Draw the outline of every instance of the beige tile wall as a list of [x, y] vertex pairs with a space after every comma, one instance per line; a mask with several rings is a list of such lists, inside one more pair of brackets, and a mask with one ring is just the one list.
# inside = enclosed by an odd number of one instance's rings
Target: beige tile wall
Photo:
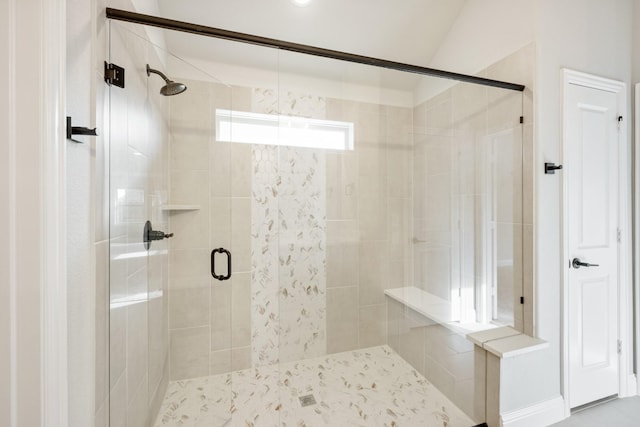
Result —
[[[141, 243], [145, 220], [151, 220], [155, 229], [168, 230], [167, 214], [160, 209], [166, 203], [168, 190], [168, 101], [158, 94], [162, 81], [147, 78], [144, 67], [147, 62], [153, 65], [159, 64], [158, 55], [151, 45], [132, 32], [130, 26], [114, 24], [111, 28], [111, 60], [126, 68], [126, 89], [110, 88], [109, 118], [103, 166], [106, 182], [100, 184], [98, 195], [103, 193], [107, 182], [110, 189], [103, 201], [105, 206], [110, 206], [110, 214], [100, 210], [97, 222], [110, 221], [108, 240], [98, 246], [97, 336], [96, 370], [98, 374], [96, 399], [101, 399], [109, 390], [108, 411], [109, 426], [145, 427], [154, 419], [165, 392], [168, 379], [168, 297], [167, 242], [154, 242], [151, 251], [147, 252]], [[109, 347], [100, 343], [108, 337]]]
[[[414, 163], [415, 285], [442, 298], [457, 302], [451, 290], [460, 287], [464, 298], [465, 289], [473, 290], [476, 283], [481, 283], [486, 236], [479, 232], [482, 221], [493, 220], [497, 231], [497, 266], [499, 320], [513, 325], [527, 333], [532, 334], [533, 279], [532, 275], [533, 187], [532, 108], [534, 47], [526, 46], [480, 74], [491, 78], [524, 83], [528, 87], [522, 95], [465, 84], [459, 84], [414, 108], [415, 150]], [[484, 352], [475, 352], [472, 344], [462, 334], [435, 322], [388, 298], [387, 302], [388, 344], [478, 423], [485, 420], [485, 366]], [[493, 177], [497, 191], [492, 209], [486, 209], [486, 181], [491, 162], [496, 162], [500, 169]], [[520, 294], [525, 296], [524, 309], [518, 302]], [[524, 111], [524, 124], [519, 123], [520, 112]]]
[[[252, 347], [251, 328], [252, 314], [251, 253], [253, 241], [251, 236], [252, 158], [251, 145], [214, 142], [213, 114], [216, 107], [245, 111], [252, 110], [252, 89], [189, 81], [187, 93], [171, 99], [170, 204], [198, 204], [200, 210], [170, 213], [171, 230], [177, 235], [170, 243], [170, 362], [172, 379], [225, 372], [250, 366], [253, 353], [260, 350]], [[326, 244], [323, 269], [326, 275], [325, 318], [326, 348], [322, 353], [332, 353], [386, 343], [385, 288], [409, 285], [412, 281], [412, 155], [412, 109], [326, 98], [326, 119], [355, 122], [355, 149], [348, 151], [324, 151], [323, 175], [327, 201], [321, 210], [326, 213]], [[226, 283], [210, 279], [208, 258], [211, 248], [227, 247], [233, 252], [233, 278]]]
[[334, 99], [327, 99], [327, 118], [333, 120], [353, 121], [355, 125], [355, 143], [353, 151], [329, 153], [327, 159], [327, 350], [331, 353], [378, 345], [386, 343], [385, 289], [412, 285], [412, 253], [411, 239], [412, 231], [412, 172], [413, 162], [412, 109]]
[[[479, 74], [489, 78], [524, 83], [528, 89], [523, 93], [460, 83], [414, 108], [415, 142], [414, 175], [415, 270], [414, 279], [417, 286], [457, 305], [462, 303], [464, 313], [468, 313], [466, 321], [491, 320], [491, 311], [478, 308], [483, 306], [480, 290], [485, 283], [496, 283], [497, 321], [527, 331], [531, 326], [531, 315], [526, 322], [520, 296], [532, 303], [530, 287], [532, 283], [530, 257], [523, 259], [523, 252], [531, 254], [533, 198], [532, 177], [532, 92], [533, 46], [526, 46]], [[524, 125], [518, 122], [524, 114]]]

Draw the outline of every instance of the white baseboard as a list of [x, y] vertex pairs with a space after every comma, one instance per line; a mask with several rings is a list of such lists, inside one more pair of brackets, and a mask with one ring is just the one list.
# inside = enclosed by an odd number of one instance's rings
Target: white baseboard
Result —
[[627, 377], [626, 386], [626, 390], [624, 390], [624, 394], [619, 397], [629, 397], [634, 396], [640, 394], [639, 391], [636, 375], [634, 374], [629, 374]]
[[565, 402], [561, 395], [552, 399], [538, 403], [534, 405], [502, 414], [500, 418], [501, 427], [540, 427], [549, 425], [560, 421], [565, 418]]

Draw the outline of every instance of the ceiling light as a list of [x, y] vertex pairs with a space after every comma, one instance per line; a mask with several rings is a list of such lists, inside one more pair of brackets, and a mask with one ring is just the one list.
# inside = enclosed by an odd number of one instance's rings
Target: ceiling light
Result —
[[291, 2], [298, 6], [306, 6], [312, 1], [310, 0], [291, 0]]

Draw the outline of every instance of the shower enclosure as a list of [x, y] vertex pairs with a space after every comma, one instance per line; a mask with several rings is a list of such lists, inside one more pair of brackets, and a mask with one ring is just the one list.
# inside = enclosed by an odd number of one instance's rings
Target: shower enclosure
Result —
[[[528, 327], [521, 300], [530, 277], [531, 212], [530, 147], [522, 112], [531, 99], [519, 91], [445, 79], [111, 20], [109, 27], [109, 63], [124, 69], [124, 88], [112, 82], [108, 89], [110, 261], [109, 370], [110, 426], [182, 425], [432, 425], [473, 425], [484, 421], [483, 377], [465, 333], [508, 324], [521, 331]], [[526, 47], [480, 74], [491, 79], [525, 79], [532, 49]], [[172, 95], [147, 70], [186, 85], [186, 91]], [[149, 227], [158, 232], [149, 239]]]

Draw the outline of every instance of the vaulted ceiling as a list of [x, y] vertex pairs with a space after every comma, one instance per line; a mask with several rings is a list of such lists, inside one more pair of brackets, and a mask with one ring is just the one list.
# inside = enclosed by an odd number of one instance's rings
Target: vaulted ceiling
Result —
[[[298, 6], [291, 0], [158, 0], [160, 13], [166, 17], [231, 30], [305, 44], [418, 65], [427, 66], [467, 0], [313, 0], [306, 6]], [[206, 48], [200, 43], [188, 42], [174, 34], [167, 34], [168, 47], [187, 56], [200, 56], [206, 53]]]

